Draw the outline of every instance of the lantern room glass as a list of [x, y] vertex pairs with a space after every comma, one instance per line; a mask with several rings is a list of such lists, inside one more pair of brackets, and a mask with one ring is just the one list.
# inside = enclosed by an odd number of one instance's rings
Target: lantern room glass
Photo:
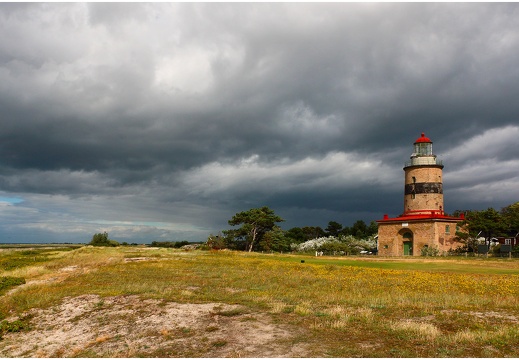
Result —
[[418, 143], [415, 143], [414, 146], [414, 153], [418, 156], [431, 156], [433, 155], [432, 148], [432, 143], [429, 143], [422, 142]]

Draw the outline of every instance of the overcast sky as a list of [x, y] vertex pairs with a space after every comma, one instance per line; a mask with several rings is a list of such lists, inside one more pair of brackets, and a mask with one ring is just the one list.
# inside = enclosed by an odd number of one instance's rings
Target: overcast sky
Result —
[[499, 209], [519, 200], [519, 3], [445, 3], [339, 3], [323, 4], [269, 3], [146, 4], [60, 3], [36, 4], [0, 2], [0, 242], [88, 242], [94, 233], [105, 231], [115, 240], [131, 242], [205, 240], [209, 234], [230, 228], [227, 221], [237, 212], [267, 205], [287, 221], [281, 227], [325, 226], [332, 220], [350, 227], [356, 219], [368, 222], [403, 212], [404, 173], [402, 169], [422, 131], [434, 141], [433, 151], [444, 163], [444, 200], [447, 213], [459, 209]]

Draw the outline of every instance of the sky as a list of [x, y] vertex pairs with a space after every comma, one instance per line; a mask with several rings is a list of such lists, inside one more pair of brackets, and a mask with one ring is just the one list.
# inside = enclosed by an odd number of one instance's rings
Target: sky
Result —
[[231, 228], [227, 222], [238, 212], [267, 205], [285, 220], [281, 227], [326, 226], [330, 220], [350, 227], [356, 220], [372, 221], [403, 213], [404, 165], [412, 153], [414, 141], [424, 132], [433, 142], [433, 151], [443, 163], [444, 207], [446, 211], [498, 209], [519, 201], [519, 3], [151, 3], [0, 3], [0, 243], [88, 242], [95, 233], [107, 231], [112, 240], [149, 244], [153, 241], [206, 241], [208, 234]]

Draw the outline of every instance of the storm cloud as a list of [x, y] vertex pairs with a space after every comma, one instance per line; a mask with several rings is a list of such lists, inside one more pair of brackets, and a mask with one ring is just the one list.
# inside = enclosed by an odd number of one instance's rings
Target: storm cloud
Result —
[[0, 3], [0, 173], [0, 242], [88, 241], [95, 232], [108, 231], [113, 239], [130, 242], [205, 240], [207, 235], [229, 227], [226, 222], [237, 212], [266, 205], [286, 220], [282, 227], [326, 225], [330, 219], [349, 226], [358, 218], [367, 222], [381, 218], [385, 213], [396, 216], [403, 210], [403, 163], [409, 158], [414, 140], [423, 132], [434, 141], [434, 151], [444, 163], [445, 210], [499, 208], [519, 200], [519, 100], [519, 5], [514, 3], [491, 4], [477, 3], [332, 3], [328, 4], [262, 3], [163, 3], [151, 4], [129, 3]]

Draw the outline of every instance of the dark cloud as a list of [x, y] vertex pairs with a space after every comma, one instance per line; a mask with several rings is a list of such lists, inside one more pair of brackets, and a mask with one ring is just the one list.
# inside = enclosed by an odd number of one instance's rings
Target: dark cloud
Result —
[[515, 98], [519, 90], [519, 7], [515, 4], [418, 3], [248, 4], [227, 3], [133, 4], [1, 4], [0, 9], [0, 30], [11, 35], [0, 40], [0, 199], [22, 198], [20, 203], [1, 202], [0, 236], [51, 239], [85, 239], [100, 228], [114, 232], [114, 236], [141, 241], [184, 238], [202, 240], [208, 233], [227, 228], [227, 220], [238, 211], [268, 204], [287, 219], [285, 226], [324, 225], [332, 219], [347, 225], [360, 218], [369, 222], [385, 214], [397, 215], [402, 209], [403, 165], [412, 151], [412, 143], [423, 131], [434, 141], [434, 150], [445, 162], [445, 209], [503, 207], [518, 200], [518, 156], [514, 150], [518, 131], [519, 105]]

